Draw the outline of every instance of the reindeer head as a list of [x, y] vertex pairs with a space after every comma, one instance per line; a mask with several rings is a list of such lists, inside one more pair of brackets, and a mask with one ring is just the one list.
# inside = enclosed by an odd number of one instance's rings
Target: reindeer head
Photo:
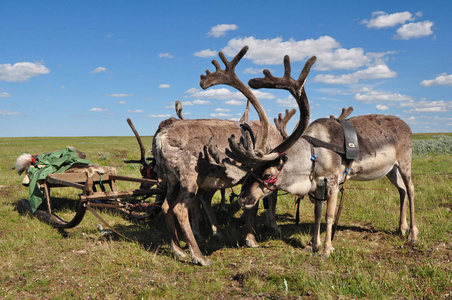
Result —
[[310, 114], [310, 110], [309, 103], [304, 88], [305, 82], [312, 66], [316, 62], [316, 57], [311, 57], [306, 63], [297, 81], [291, 77], [290, 57], [286, 56], [284, 58], [285, 73], [283, 77], [279, 78], [272, 76], [269, 70], [264, 70], [264, 78], [251, 79], [248, 84], [253, 88], [258, 89], [263, 88], [286, 89], [293, 95], [297, 102], [300, 112], [300, 118], [297, 127], [292, 134], [268, 154], [266, 154], [261, 151], [252, 149], [251, 144], [251, 138], [247, 132], [242, 135], [238, 143], [233, 135], [229, 140], [230, 148], [225, 152], [228, 156], [237, 161], [252, 168], [252, 170], [247, 176], [242, 186], [242, 190], [239, 200], [242, 206], [251, 207], [261, 198], [268, 195], [272, 192], [277, 189], [277, 185], [278, 177], [289, 157], [285, 153], [301, 136], [308, 125]]

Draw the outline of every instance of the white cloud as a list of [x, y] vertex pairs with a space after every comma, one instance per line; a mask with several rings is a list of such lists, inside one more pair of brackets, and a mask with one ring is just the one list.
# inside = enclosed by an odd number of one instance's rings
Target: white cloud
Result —
[[364, 50], [361, 48], [356, 48], [348, 49], [340, 48], [330, 52], [324, 53], [318, 55], [318, 63], [316, 63], [316, 70], [322, 70], [320, 71], [339, 69], [355, 69], [368, 64], [372, 61], [370, 58], [364, 54]]
[[205, 58], [210, 57], [215, 57], [217, 55], [217, 51], [208, 49], [207, 49], [205, 50], [204, 50], [197, 52], [194, 53], [194, 56]]
[[[191, 88], [184, 93], [189, 94], [189, 97], [204, 99], [227, 100], [246, 100], [246, 97], [240, 92], [233, 92], [226, 88], [212, 89], [202, 90], [195, 88]], [[258, 90], [253, 90], [254, 95], [260, 100], [269, 99], [273, 99], [276, 97], [272, 93], [262, 92]]]
[[448, 75], [447, 73], [443, 73], [434, 79], [428, 80], [424, 80], [419, 84], [422, 86], [431, 86], [448, 85], [452, 85], [452, 75]]
[[109, 110], [106, 108], [95, 107], [93, 108], [92, 108], [88, 111], [95, 112], [105, 112]]
[[378, 104], [377, 106], [376, 104], [376, 109], [378, 110], [382, 110], [382, 111], [390, 109], [389, 108], [389, 106], [380, 104]]
[[0, 110], [0, 116], [12, 116], [21, 115], [21, 113], [20, 112], [16, 112], [8, 110]]
[[[246, 68], [243, 72], [245, 74], [263, 74], [263, 70], [265, 69], [250, 68]], [[268, 71], [272, 72], [274, 71], [270, 70]]]
[[131, 97], [135, 95], [133, 94], [124, 94], [118, 93], [120, 94], [107, 94], [104, 96], [111, 97], [115, 97], [119, 98], [126, 97]]
[[385, 14], [387, 13], [380, 11], [372, 13], [373, 18], [369, 20], [363, 20], [362, 23], [367, 25], [365, 27], [372, 28], [382, 28], [393, 27], [400, 24], [403, 24], [408, 21], [413, 21], [414, 19], [411, 13], [407, 11], [390, 14]]
[[126, 104], [126, 101], [120, 101], [117, 103], [121, 105]]
[[230, 112], [231, 110], [227, 108], [215, 108], [214, 111], [217, 112]]
[[432, 112], [443, 112], [452, 111], [452, 102], [447, 102], [442, 100], [436, 101], [412, 101], [414, 100], [406, 102], [400, 104], [400, 107], [407, 108], [409, 109], [403, 112], [407, 113], [411, 113]]
[[216, 38], [223, 36], [229, 31], [236, 30], [239, 28], [237, 25], [233, 24], [220, 24], [211, 28], [207, 35], [210, 36], [212, 36]]
[[[196, 99], [198, 100], [190, 101], [183, 101], [182, 103], [183, 107], [186, 106], [202, 105], [206, 105], [211, 104], [211, 102], [206, 100], [202, 100]], [[173, 107], [172, 105], [171, 107]]]
[[231, 118], [232, 116], [232, 114], [220, 113], [211, 113], [210, 116], [214, 118]]
[[8, 98], [12, 97], [12, 95], [6, 92], [2, 92], [0, 88], [0, 98]]
[[245, 105], [245, 101], [233, 100], [227, 100], [229, 101], [225, 101], [225, 104], [233, 106], [240, 106]]
[[387, 65], [376, 65], [363, 70], [358, 71], [353, 73], [341, 75], [321, 74], [314, 77], [313, 82], [321, 82], [331, 84], [352, 84], [356, 83], [360, 81], [369, 80], [392, 78], [397, 76], [396, 72], [390, 70]]
[[194, 100], [192, 103], [195, 105], [206, 105], [211, 104], [211, 102], [206, 100], [202, 100], [196, 99], [198, 100]]
[[126, 112], [133, 113], [143, 113], [146, 111], [138, 109], [136, 110], [129, 110]]
[[[379, 59], [390, 52], [382, 53], [377, 57], [374, 53], [367, 55], [362, 48], [356, 48], [346, 49], [341, 47], [340, 43], [330, 36], [322, 36], [316, 39], [309, 39], [298, 41], [291, 39], [284, 41], [279, 37], [272, 39], [257, 39], [253, 37], [237, 38], [230, 40], [227, 45], [222, 51], [229, 56], [234, 56], [240, 51], [243, 46], [248, 45], [249, 50], [244, 58], [252, 60], [253, 63], [259, 65], [279, 65], [283, 63], [283, 58], [281, 54], [285, 54], [289, 55], [291, 62], [301, 61], [304, 62], [310, 57], [314, 55], [317, 57], [317, 61], [313, 68], [322, 71], [340, 69], [353, 69], [378, 63], [380, 61], [373, 61], [375, 57]], [[246, 69], [247, 74], [256, 71], [253, 69]]]
[[152, 114], [147, 117], [154, 118], [169, 118], [172, 116], [169, 114]]
[[106, 72], [108, 70], [104, 67], [98, 67], [89, 73], [93, 74], [102, 72]]
[[166, 89], [171, 87], [170, 86], [169, 84], [160, 84], [158, 87], [158, 88], [162, 89]]
[[340, 44], [333, 38], [329, 36], [322, 36], [317, 39], [310, 39], [299, 41], [290, 38], [288, 41], [283, 41], [281, 37], [270, 39], [257, 39], [253, 37], [235, 38], [229, 41], [227, 46], [222, 51], [229, 56], [234, 56], [240, 51], [243, 46], [248, 45], [249, 49], [245, 58], [252, 60], [254, 64], [262, 65], [266, 64], [275, 65], [283, 63], [282, 53], [290, 56], [291, 61], [303, 61], [309, 56], [316, 55], [320, 58], [322, 54], [332, 52], [334, 48], [340, 47]]
[[407, 40], [412, 38], [416, 38], [415, 39], [431, 35], [433, 34], [433, 32], [431, 28], [434, 24], [433, 22], [429, 21], [424, 21], [422, 22], [412, 23], [406, 24], [397, 29], [397, 33], [394, 37], [394, 38], [403, 40]]
[[175, 57], [169, 53], [161, 53], [157, 56], [160, 58], [169, 58], [171, 59]]
[[30, 79], [30, 78], [50, 73], [49, 69], [39, 62], [35, 63], [27, 62], [20, 62], [13, 65], [9, 64], [4, 64], [0, 65], [0, 81], [17, 82], [24, 82]]
[[371, 103], [384, 101], [393, 102], [412, 100], [413, 99], [409, 96], [396, 93], [385, 92], [377, 91], [370, 89], [363, 89], [362, 93], [357, 93], [353, 98], [358, 101], [366, 103]]
[[[294, 108], [298, 108], [298, 105], [296, 101], [292, 96], [288, 96], [287, 98], [280, 98], [275, 101], [275, 103], [279, 104], [277, 105], [281, 107]], [[312, 101], [310, 101], [311, 103], [312, 105]]]

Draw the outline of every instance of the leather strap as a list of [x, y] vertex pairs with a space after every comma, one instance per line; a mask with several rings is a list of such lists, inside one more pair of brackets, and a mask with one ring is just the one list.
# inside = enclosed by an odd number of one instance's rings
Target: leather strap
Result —
[[358, 159], [359, 157], [359, 149], [358, 140], [355, 128], [348, 120], [338, 120], [340, 119], [336, 120], [341, 124], [343, 131], [344, 134], [346, 158], [350, 160]]
[[310, 136], [304, 135], [301, 137], [303, 138], [313, 145], [317, 147], [322, 147], [333, 151], [340, 154], [346, 154], [345, 150], [343, 146], [339, 146], [331, 143], [325, 142], [316, 138]]

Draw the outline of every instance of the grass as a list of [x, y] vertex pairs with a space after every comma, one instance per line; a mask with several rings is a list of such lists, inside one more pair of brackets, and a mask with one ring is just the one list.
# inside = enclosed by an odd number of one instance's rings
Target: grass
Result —
[[[282, 193], [278, 200], [277, 219], [282, 234], [274, 237], [264, 225], [265, 211], [260, 207], [256, 231], [261, 247], [254, 249], [245, 248], [242, 241], [243, 223], [240, 218], [242, 212], [235, 201], [229, 205], [229, 214], [217, 214], [225, 240], [221, 241], [211, 238], [207, 228], [203, 229], [204, 240], [198, 241], [202, 250], [214, 263], [209, 267], [196, 267], [188, 260], [180, 261], [173, 257], [168, 244], [165, 220], [160, 215], [149, 222], [133, 223], [113, 212], [99, 211], [102, 217], [129, 239], [125, 240], [114, 234], [102, 234], [96, 225], [101, 222], [88, 212], [79, 226], [61, 232], [29, 215], [18, 213], [17, 203], [27, 196], [27, 189], [21, 185], [21, 179], [12, 168], [17, 157], [24, 152], [35, 154], [57, 150], [72, 144], [86, 153], [88, 159], [101, 165], [116, 167], [120, 175], [139, 177], [139, 165], [125, 165], [121, 160], [139, 158], [139, 149], [134, 137], [67, 137], [63, 138], [0, 138], [1, 159], [0, 166], [0, 297], [6, 299], [175, 299], [244, 299], [446, 299], [452, 297], [452, 194], [451, 177], [452, 155], [440, 151], [416, 152], [413, 161], [413, 176], [416, 198], [416, 221], [420, 231], [418, 243], [412, 244], [396, 234], [399, 215], [398, 193], [386, 178], [371, 182], [349, 182], [348, 187], [367, 189], [348, 189], [338, 231], [333, 244], [335, 251], [327, 260], [303, 249], [310, 240], [313, 220], [313, 205], [305, 198], [300, 205], [300, 224], [295, 226], [295, 208], [293, 196]], [[439, 134], [415, 135], [414, 146], [440, 139]], [[71, 190], [61, 189], [61, 197], [69, 197]], [[151, 137], [143, 137], [144, 144], [149, 148]], [[214, 202], [218, 204], [220, 196], [216, 194]], [[123, 189], [131, 189], [126, 183]]]

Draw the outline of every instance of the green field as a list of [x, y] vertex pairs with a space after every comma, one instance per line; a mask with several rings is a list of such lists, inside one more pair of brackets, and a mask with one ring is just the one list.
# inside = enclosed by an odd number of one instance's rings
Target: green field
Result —
[[[58, 230], [27, 214], [22, 214], [17, 210], [20, 200], [28, 197], [28, 189], [21, 184], [22, 178], [12, 168], [17, 157], [24, 152], [35, 154], [54, 151], [72, 145], [85, 152], [88, 159], [103, 166], [115, 166], [120, 175], [139, 177], [139, 164], [125, 165], [123, 159], [139, 159], [139, 147], [134, 137], [80, 137], [0, 138], [1, 161], [0, 166], [0, 298], [9, 299], [191, 299], [435, 299], [452, 299], [452, 134], [414, 135], [413, 181], [415, 186], [416, 221], [419, 231], [419, 241], [414, 245], [396, 234], [399, 216], [399, 200], [397, 191], [386, 178], [371, 182], [350, 182], [338, 230], [333, 243], [335, 251], [327, 260], [304, 249], [310, 240], [313, 221], [313, 205], [306, 197], [300, 204], [300, 224], [295, 226], [295, 211], [294, 196], [280, 193], [277, 209], [277, 220], [282, 232], [274, 237], [264, 225], [265, 211], [261, 205], [256, 230], [261, 247], [253, 249], [246, 248], [242, 243], [243, 223], [240, 218], [242, 211], [236, 202], [228, 203], [229, 214], [216, 214], [222, 225], [223, 240], [212, 239], [206, 227], [203, 232], [205, 239], [199, 242], [201, 250], [213, 261], [211, 267], [195, 267], [190, 260], [180, 261], [171, 255], [164, 218], [160, 215], [149, 222], [133, 223], [116, 213], [101, 210], [99, 214], [128, 239], [124, 239], [114, 234], [103, 234], [98, 228], [99, 221], [88, 211], [80, 225], [72, 229]], [[150, 149], [152, 137], [142, 137], [146, 147]], [[220, 195], [216, 195], [214, 208], [216, 213]], [[131, 183], [123, 185], [124, 189], [131, 189]]]

